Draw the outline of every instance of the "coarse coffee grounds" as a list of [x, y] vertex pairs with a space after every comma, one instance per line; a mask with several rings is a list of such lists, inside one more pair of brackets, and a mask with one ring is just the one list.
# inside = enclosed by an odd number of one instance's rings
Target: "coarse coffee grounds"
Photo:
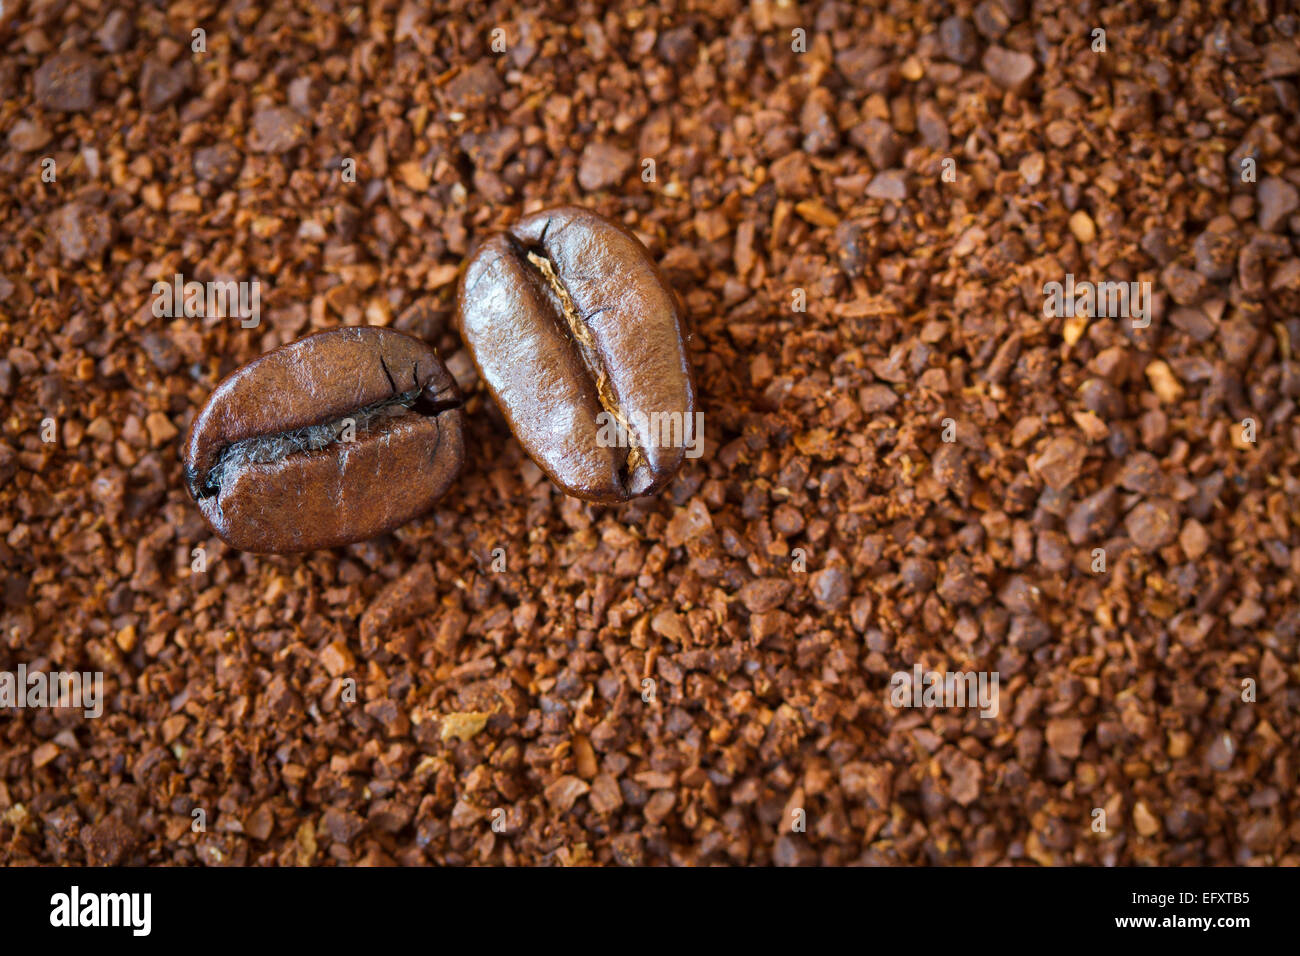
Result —
[[[1297, 766], [1300, 395], [1300, 16], [1288, 2], [810, 2], [422, 3], [18, 1], [0, 16], [0, 863], [132, 864], [1294, 864], [1300, 861]], [[474, 244], [547, 205], [593, 209], [634, 231], [682, 299], [706, 443], [659, 495], [605, 508], [564, 496], [527, 458], [488, 396], [452, 322], [457, 275]], [[206, 529], [185, 487], [179, 450], [194, 414], [223, 374], [307, 332], [348, 325], [400, 328], [434, 345], [466, 393], [467, 465], [432, 513], [378, 539], [307, 555], [257, 556], [228, 549]], [[11, 703], [18, 668], [103, 674], [103, 712]], [[258, 315], [159, 306], [154, 283], [259, 283]], [[1093, 292], [1084, 309], [1052, 307], [1049, 283]]]

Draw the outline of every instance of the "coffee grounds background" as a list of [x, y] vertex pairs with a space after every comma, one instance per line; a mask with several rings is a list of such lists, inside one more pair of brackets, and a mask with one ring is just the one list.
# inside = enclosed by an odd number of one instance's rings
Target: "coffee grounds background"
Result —
[[[63, 710], [8, 710], [0, 722], [0, 861], [5, 863], [372, 864], [1300, 863], [1297, 785], [1297, 489], [1300, 310], [1300, 19], [1287, 3], [893, 2], [758, 3], [470, 4], [190, 3], [6, 2], [0, 21], [0, 567], [0, 669], [103, 670], [107, 697], [100, 720]], [[474, 241], [539, 207], [571, 201], [620, 220], [644, 239], [687, 309], [707, 445], [660, 497], [604, 509], [564, 497], [523, 454], [482, 391], [453, 326], [453, 284]], [[207, 532], [183, 485], [178, 449], [191, 418], [223, 373], [311, 330], [359, 323], [402, 328], [434, 342], [470, 395], [467, 471], [431, 514], [382, 539], [303, 557], [232, 553]], [[891, 674], [923, 670], [998, 672], [1001, 714], [889, 707]], [[151, 286], [179, 272], [188, 280], [260, 280], [263, 321], [153, 316]], [[1152, 282], [1153, 321], [1044, 317], [1043, 284], [1077, 280]], [[45, 418], [58, 419], [58, 441], [40, 441]]]

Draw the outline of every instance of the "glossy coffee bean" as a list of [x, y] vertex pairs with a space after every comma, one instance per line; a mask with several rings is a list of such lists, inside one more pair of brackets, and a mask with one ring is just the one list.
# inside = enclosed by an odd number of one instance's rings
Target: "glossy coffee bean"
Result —
[[695, 395], [677, 302], [642, 243], [621, 225], [578, 207], [560, 207], [529, 215], [506, 232], [484, 240], [465, 267], [457, 294], [461, 333], [485, 382], [518, 440], [543, 471], [570, 495], [609, 503], [656, 492], [673, 476], [697, 433]]
[[286, 553], [332, 547], [366, 539], [401, 525], [428, 510], [460, 472], [464, 456], [462, 399], [452, 377], [430, 346], [402, 332], [381, 328], [344, 328], [314, 334], [263, 355], [227, 376], [216, 388], [193, 421], [185, 448], [185, 480], [209, 527], [234, 549], [262, 553]]

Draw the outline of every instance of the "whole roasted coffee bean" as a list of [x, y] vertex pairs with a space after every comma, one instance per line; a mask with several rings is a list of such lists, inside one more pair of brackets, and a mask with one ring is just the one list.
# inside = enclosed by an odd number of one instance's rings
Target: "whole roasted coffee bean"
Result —
[[640, 241], [620, 225], [579, 207], [559, 207], [530, 215], [506, 232], [485, 240], [467, 263], [457, 296], [461, 333], [487, 385], [521, 444], [548, 476], [572, 496], [609, 503], [656, 492], [672, 477], [684, 457], [698, 457], [703, 438], [677, 301]]
[[429, 345], [403, 333], [383, 328], [345, 328], [314, 334], [265, 354], [227, 376], [213, 392], [191, 425], [185, 451], [185, 480], [210, 529], [236, 549], [261, 553], [285, 553], [332, 547], [364, 539], [392, 529], [427, 511], [460, 472], [464, 457], [462, 400], [453, 378]]

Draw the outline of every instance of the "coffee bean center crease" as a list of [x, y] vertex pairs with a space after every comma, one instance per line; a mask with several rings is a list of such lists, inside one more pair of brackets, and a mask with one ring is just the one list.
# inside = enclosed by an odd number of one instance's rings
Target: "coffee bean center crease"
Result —
[[[524, 257], [540, 274], [541, 280], [557, 299], [561, 316], [560, 327], [568, 332], [574, 343], [582, 363], [594, 381], [598, 400], [605, 411], [613, 418], [628, 437], [629, 445], [626, 458], [619, 471], [620, 483], [626, 488], [630, 475], [639, 467], [643, 460], [638, 434], [622, 409], [615, 387], [605, 367], [589, 325], [589, 320], [604, 310], [599, 308], [585, 318], [576, 306], [570, 293], [562, 281], [554, 264], [544, 251], [529, 249]], [[549, 222], [543, 231], [542, 240], [549, 229]]]
[[[400, 392], [388, 366], [381, 360], [382, 369], [395, 390], [392, 395], [360, 407], [350, 413], [319, 423], [239, 440], [224, 447], [218, 454], [215, 462], [204, 476], [187, 469], [187, 480], [192, 496], [199, 501], [219, 494], [226, 479], [250, 464], [271, 464], [285, 460], [292, 455], [318, 452], [335, 443], [347, 444], [362, 436], [387, 432], [404, 416], [417, 415], [434, 419], [448, 409], [461, 407], [463, 401], [457, 397], [436, 398], [429, 395], [419, 383], [418, 368], [412, 370], [414, 387]], [[340, 465], [345, 466], [348, 457], [342, 455]]]

